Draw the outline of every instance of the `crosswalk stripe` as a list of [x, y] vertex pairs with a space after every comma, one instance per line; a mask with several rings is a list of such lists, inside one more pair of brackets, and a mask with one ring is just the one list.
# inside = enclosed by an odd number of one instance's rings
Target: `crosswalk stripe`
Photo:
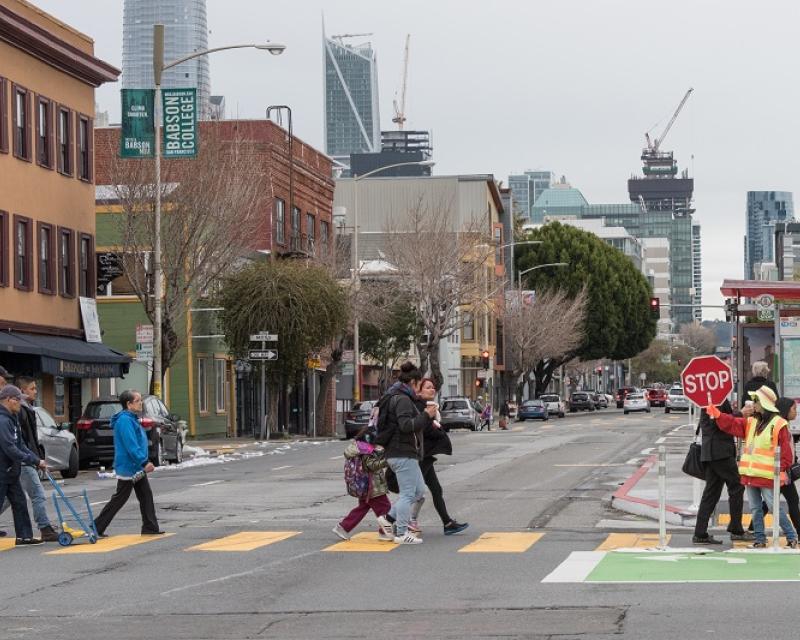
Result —
[[15, 547], [15, 539], [13, 536], [6, 538], [0, 539], [0, 552], [9, 550]]
[[488, 532], [482, 534], [477, 540], [459, 549], [459, 553], [521, 553], [526, 551], [540, 539], [545, 535], [543, 533], [533, 532]]
[[187, 548], [186, 551], [201, 551], [234, 552], [251, 551], [295, 536], [301, 533], [296, 531], [244, 531]]
[[52, 551], [46, 552], [46, 555], [89, 554], [102, 553], [106, 553], [133, 546], [162, 539], [173, 536], [175, 533], [168, 533], [161, 535], [135, 535], [137, 534], [111, 536], [107, 538], [101, 538], [94, 545], [85, 540], [78, 540], [72, 545]]
[[[752, 547], [754, 541], [734, 541], [732, 544], [733, 548], [738, 549], [746, 549]], [[767, 531], [767, 539], [766, 543], [768, 548], [772, 548], [772, 537], [771, 532]], [[782, 536], [779, 539], [780, 547], [785, 549], [787, 542], [786, 537]]]
[[[726, 513], [721, 513], [718, 517], [718, 525], [728, 525], [731, 519], [730, 514]], [[742, 523], [744, 527], [748, 527], [750, 523], [752, 518], [751, 514], [743, 514], [742, 519]], [[765, 527], [772, 527], [772, 514], [766, 514], [765, 519]]]
[[[659, 536], [655, 534], [619, 533], [610, 533], [606, 538], [596, 549], [596, 551], [606, 551], [625, 548], [652, 548], [658, 546], [659, 542]], [[666, 538], [667, 545], [672, 536], [668, 534]]]
[[337, 543], [326, 548], [322, 551], [331, 552], [389, 552], [399, 546], [393, 542], [380, 540], [377, 532], [363, 532], [352, 536], [350, 540]]

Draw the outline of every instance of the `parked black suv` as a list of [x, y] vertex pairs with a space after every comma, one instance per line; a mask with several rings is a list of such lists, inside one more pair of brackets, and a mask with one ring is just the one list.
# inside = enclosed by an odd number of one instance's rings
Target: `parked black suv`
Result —
[[378, 401], [363, 401], [354, 403], [351, 408], [346, 414], [344, 423], [345, 429], [345, 435], [348, 440], [356, 436], [363, 428], [367, 426], [374, 407]]
[[569, 401], [569, 411], [574, 412], [581, 410], [595, 411], [595, 403], [592, 393], [579, 391], [571, 394]]
[[[114, 456], [113, 430], [110, 423], [111, 417], [122, 409], [117, 398], [101, 398], [89, 402], [76, 426], [80, 464], [83, 469], [92, 463], [112, 464]], [[155, 396], [148, 395], [143, 397], [143, 408], [139, 421], [147, 434], [149, 445], [149, 459], [156, 467], [168, 461], [179, 463], [183, 460], [183, 448], [185, 435], [178, 427], [179, 416], [170, 413], [162, 401]]]

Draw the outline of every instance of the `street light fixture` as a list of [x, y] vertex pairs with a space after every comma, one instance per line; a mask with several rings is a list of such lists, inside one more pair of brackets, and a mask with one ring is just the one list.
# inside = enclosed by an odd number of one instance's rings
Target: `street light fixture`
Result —
[[547, 263], [531, 267], [522, 271], [518, 272], [518, 288], [521, 292], [522, 288], [522, 276], [532, 271], [543, 268], [548, 267], [562, 267], [569, 266], [569, 263], [561, 262], [554, 263]]
[[174, 67], [189, 60], [212, 53], [231, 49], [250, 48], [269, 51], [272, 55], [280, 55], [286, 49], [285, 45], [273, 43], [231, 45], [198, 51], [168, 63], [164, 64], [164, 24], [154, 24], [153, 29], [153, 64], [155, 91], [154, 97], [155, 173], [156, 184], [154, 225], [155, 227], [153, 247], [154, 259], [154, 319], [153, 336], [154, 346], [152, 378], [154, 395], [161, 397], [162, 359], [162, 334], [161, 327], [162, 319], [161, 280], [162, 276], [161, 259], [161, 145], [160, 137], [161, 119], [161, 83], [163, 71]]
[[[384, 171], [391, 169], [408, 166], [432, 167], [436, 162], [429, 160], [422, 160], [397, 163], [377, 168], [361, 175], [353, 176], [353, 196], [354, 202], [353, 225], [353, 241], [352, 245], [354, 286], [357, 292], [360, 287], [360, 264], [358, 256], [358, 238], [359, 234], [358, 205], [358, 181]], [[353, 402], [359, 402], [361, 397], [360, 380], [360, 345], [358, 312], [356, 308], [354, 315], [353, 353], [354, 363], [353, 386]]]

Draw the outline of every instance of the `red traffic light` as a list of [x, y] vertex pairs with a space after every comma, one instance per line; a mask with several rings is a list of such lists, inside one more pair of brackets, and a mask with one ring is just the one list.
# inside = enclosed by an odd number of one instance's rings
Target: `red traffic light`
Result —
[[475, 387], [477, 388], [481, 388], [483, 385], [483, 380], [479, 378], [478, 377], [475, 381]]
[[650, 297], [650, 308], [651, 316], [655, 319], [660, 319], [660, 299], [657, 297]]
[[488, 370], [490, 365], [490, 353], [487, 349], [481, 352], [481, 368]]

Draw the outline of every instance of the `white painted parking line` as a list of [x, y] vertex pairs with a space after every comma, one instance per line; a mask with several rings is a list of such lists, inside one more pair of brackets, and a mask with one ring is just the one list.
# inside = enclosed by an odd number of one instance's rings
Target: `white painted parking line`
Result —
[[277, 467], [272, 469], [272, 471], [277, 471], [285, 469], [292, 468], [292, 465], [285, 465], [287, 466], [283, 466]]
[[209, 481], [201, 483], [199, 483], [191, 485], [192, 487], [207, 486], [216, 484], [224, 482], [223, 480], [212, 480], [214, 481]]

